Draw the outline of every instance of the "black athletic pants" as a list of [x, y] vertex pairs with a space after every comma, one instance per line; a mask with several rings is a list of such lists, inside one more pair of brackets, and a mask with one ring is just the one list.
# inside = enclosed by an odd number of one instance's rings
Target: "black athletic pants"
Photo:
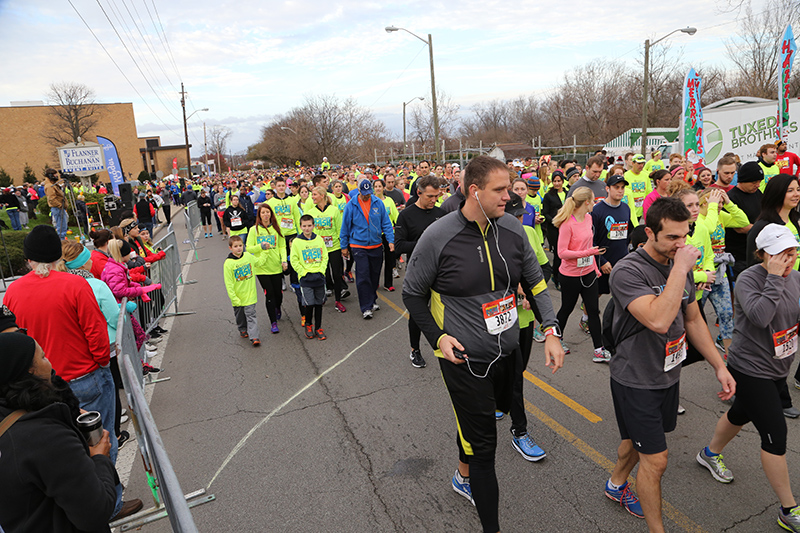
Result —
[[382, 236], [384, 256], [384, 270], [383, 274], [384, 288], [393, 287], [394, 284], [393, 279], [393, 270], [395, 266], [395, 253], [389, 249], [389, 244], [385, 235]]
[[557, 316], [558, 321], [563, 333], [566, 329], [567, 320], [574, 309], [580, 296], [584, 303], [594, 348], [603, 347], [599, 308], [599, 284], [595, 271], [591, 272], [580, 277], [573, 277], [560, 274], [562, 304]]
[[266, 306], [269, 318], [271, 323], [277, 322], [277, 312], [281, 307], [283, 298], [281, 288], [283, 274], [272, 274], [270, 275], [257, 275], [257, 278], [265, 294]]
[[334, 298], [336, 302], [341, 301], [341, 296], [345, 286], [343, 276], [344, 260], [340, 249], [328, 252], [328, 266], [326, 270], [326, 287], [333, 291]]

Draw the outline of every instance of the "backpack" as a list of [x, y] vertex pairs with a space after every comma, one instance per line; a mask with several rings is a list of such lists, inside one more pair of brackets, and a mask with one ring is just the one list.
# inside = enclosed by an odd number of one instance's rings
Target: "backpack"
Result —
[[603, 311], [602, 322], [602, 329], [601, 333], [604, 348], [613, 356], [615, 355], [617, 346], [623, 341], [634, 335], [635, 335], [646, 329], [644, 325], [637, 321], [637, 325], [633, 327], [632, 331], [628, 334], [616, 340], [612, 330], [616, 309], [615, 301], [613, 295]]

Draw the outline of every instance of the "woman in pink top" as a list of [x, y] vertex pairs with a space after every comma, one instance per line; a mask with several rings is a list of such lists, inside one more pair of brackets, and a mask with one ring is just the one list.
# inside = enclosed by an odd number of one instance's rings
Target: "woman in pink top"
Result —
[[646, 220], [646, 214], [649, 207], [656, 200], [661, 197], [665, 197], [669, 196], [668, 190], [673, 175], [668, 171], [663, 169], [653, 172], [650, 176], [654, 183], [655, 189], [645, 197], [643, 204], [643, 216], [640, 218], [642, 226]]
[[[594, 195], [588, 187], [578, 187], [553, 219], [553, 225], [559, 228], [558, 245], [558, 254], [562, 261], [559, 270], [561, 286], [561, 300], [562, 304], [557, 316], [562, 332], [566, 330], [566, 323], [580, 296], [583, 300], [588, 318], [588, 324], [594, 347], [593, 362], [606, 362], [611, 358], [610, 353], [603, 348], [599, 310], [599, 284], [596, 280], [601, 274], [594, 256], [603, 253], [603, 249], [593, 246], [593, 229], [592, 218], [589, 214], [594, 206]], [[565, 353], [570, 352], [565, 345]]]

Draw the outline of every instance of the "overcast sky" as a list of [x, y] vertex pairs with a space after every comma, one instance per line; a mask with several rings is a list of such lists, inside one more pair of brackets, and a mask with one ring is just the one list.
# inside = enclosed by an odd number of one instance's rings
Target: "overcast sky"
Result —
[[[402, 135], [402, 103], [420, 95], [430, 99], [430, 72], [427, 45], [406, 32], [385, 33], [387, 24], [405, 28], [423, 37], [432, 33], [437, 87], [465, 109], [478, 101], [548, 93], [565, 73], [596, 58], [619, 59], [635, 65], [646, 38], [658, 38], [679, 27], [694, 26], [699, 30], [694, 36], [677, 33], [667, 40], [673, 53], [696, 65], [724, 62], [725, 42], [736, 30], [736, 13], [723, 13], [724, 1], [675, 0], [664, 2], [572, 0], [568, 2], [473, 0], [445, 1], [396, 1], [240, 0], [236, 1], [180, 0], [70, 0], [23, 0], [0, 0], [0, 46], [3, 69], [0, 78], [0, 105], [8, 106], [11, 101], [43, 100], [51, 83], [62, 81], [80, 82], [94, 89], [99, 102], [133, 102], [139, 135], [161, 135], [163, 145], [184, 143], [178, 89], [182, 80], [189, 95], [186, 114], [208, 106], [189, 120], [193, 156], [201, 153], [203, 121], [232, 128], [231, 149], [241, 151], [258, 140], [259, 130], [275, 116], [301, 104], [305, 95], [334, 94], [343, 98], [352, 96], [382, 119], [399, 139]], [[123, 76], [79, 16], [83, 18], [130, 81]], [[763, 0], [753, 0], [753, 12], [763, 10]]]

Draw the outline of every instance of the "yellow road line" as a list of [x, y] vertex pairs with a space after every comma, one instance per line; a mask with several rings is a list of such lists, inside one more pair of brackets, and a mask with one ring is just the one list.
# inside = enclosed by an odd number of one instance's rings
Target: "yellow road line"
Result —
[[584, 417], [592, 423], [596, 423], [602, 421], [601, 417], [591, 411], [545, 382], [536, 377], [526, 370], [523, 374], [526, 379], [549, 394], [553, 397]]
[[[615, 463], [603, 455], [527, 400], [525, 400], [526, 410], [586, 456], [609, 473], [613, 471]], [[662, 506], [663, 514], [684, 530], [691, 533], [706, 533], [704, 529], [672, 505], [662, 499]], [[635, 479], [629, 478], [630, 482], [635, 486]]]
[[376, 296], [405, 318], [408, 319], [409, 317], [407, 310], [402, 309], [389, 299], [381, 294], [380, 293]]

